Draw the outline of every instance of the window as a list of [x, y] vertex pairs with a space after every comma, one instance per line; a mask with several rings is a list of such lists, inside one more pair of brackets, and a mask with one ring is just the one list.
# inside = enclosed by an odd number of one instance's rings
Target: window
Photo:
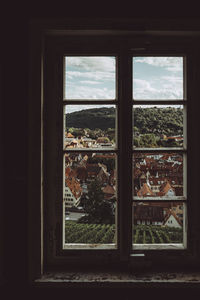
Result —
[[[116, 249], [116, 234], [117, 222], [116, 218], [117, 200], [117, 178], [116, 174], [117, 148], [117, 137], [116, 114], [117, 110], [116, 89], [116, 57], [110, 56], [64, 56], [64, 75], [63, 81], [64, 91], [63, 103], [64, 125], [63, 161], [64, 167], [64, 189], [70, 189], [75, 198], [72, 204], [68, 205], [68, 209], [77, 211], [67, 219], [63, 218], [63, 249], [92, 248]], [[67, 212], [64, 201], [63, 211]], [[82, 206], [82, 212], [77, 210]], [[74, 221], [74, 214], [76, 214], [76, 221]]]
[[[133, 147], [134, 151], [133, 156], [133, 223], [135, 223], [134, 218], [143, 218], [142, 224], [145, 224], [145, 219], [149, 218], [154, 225], [142, 227], [133, 226], [133, 236], [137, 234], [137, 238], [133, 239], [133, 249], [154, 249], [187, 248], [187, 213], [187, 172], [186, 168], [187, 162], [187, 148], [186, 105], [187, 101], [185, 92], [187, 84], [186, 74], [184, 71], [186, 68], [186, 60], [185, 56], [138, 56], [133, 57]], [[177, 210], [180, 206], [180, 202], [182, 206], [181, 212], [184, 219], [180, 219]], [[157, 184], [156, 190], [154, 189], [152, 183], [156, 180]], [[163, 176], [165, 180], [158, 180], [162, 178]], [[168, 224], [171, 228], [169, 232]]]
[[[131, 54], [128, 49], [122, 54], [109, 52], [105, 55], [97, 55], [94, 50], [91, 55], [87, 52], [83, 55], [69, 52], [63, 49], [58, 58], [60, 62], [56, 76], [58, 77], [58, 86], [53, 88], [58, 91], [55, 95], [59, 99], [55, 105], [60, 106], [62, 102], [63, 117], [59, 111], [55, 117], [61, 123], [55, 133], [60, 139], [62, 134], [63, 142], [58, 141], [58, 162], [61, 158], [60, 153], [63, 152], [63, 172], [58, 173], [58, 180], [63, 183], [62, 189], [63, 195], [69, 190], [72, 197], [66, 201], [63, 196], [63, 207], [60, 206], [61, 200], [61, 195], [55, 197], [54, 202], [58, 203], [59, 211], [57, 216], [59, 225], [62, 232], [62, 250], [85, 249], [117, 249], [121, 238], [119, 233], [122, 225], [119, 221], [120, 214], [124, 224], [124, 216], [119, 210], [124, 206], [129, 206], [131, 199], [126, 203], [124, 200], [131, 191], [133, 185], [132, 206], [133, 210], [132, 214], [127, 216], [130, 234], [128, 243], [132, 243], [132, 254], [135, 250], [162, 249], [187, 249], [186, 206], [187, 171], [186, 166], [187, 159], [186, 134], [186, 96], [185, 92], [187, 83], [185, 71], [186, 67], [186, 56], [173, 54], [163, 55], [152, 54], [143, 56]], [[176, 210], [181, 202], [183, 219], [180, 220]], [[125, 150], [119, 136], [127, 136]], [[122, 187], [120, 180], [121, 176], [129, 177]], [[168, 229], [168, 224], [172, 224], [171, 218], [174, 218], [174, 228]], [[124, 77], [120, 72], [120, 68], [128, 74]], [[128, 171], [128, 165], [132, 168], [131, 177]], [[131, 119], [127, 124], [126, 120], [130, 114]], [[51, 101], [47, 100], [46, 106], [50, 106]], [[124, 110], [123, 119], [119, 114]], [[176, 226], [180, 229], [176, 235], [173, 231], [177, 232]], [[131, 139], [127, 138], [131, 132]], [[156, 184], [155, 190], [152, 182]], [[122, 196], [121, 189], [125, 191]], [[142, 225], [137, 226], [138, 222]]]
[[181, 257], [191, 255], [196, 239], [191, 240], [191, 228], [195, 227], [191, 212], [195, 211], [195, 200], [192, 178], [192, 169], [186, 167], [190, 163], [194, 166], [190, 136], [191, 132], [191, 112], [195, 112], [193, 106], [196, 81], [191, 82], [196, 57], [186, 41], [181, 39], [182, 43], [177, 43], [171, 37], [157, 42], [152, 38], [150, 46], [140, 47], [140, 40], [135, 36], [112, 34], [107, 36], [103, 33], [98, 36], [81, 32], [79, 37], [72, 34], [61, 36], [51, 34], [45, 35], [44, 42], [42, 123], [42, 171], [41, 182], [43, 187], [41, 195], [43, 200], [38, 208], [43, 218], [38, 231], [42, 232], [38, 257], [42, 254], [45, 270], [53, 266], [61, 266], [94, 263], [117, 264], [137, 261], [138, 253], [146, 256], [149, 261], [161, 261], [164, 254], [166, 263], [175, 257], [181, 265]]
[[[186, 79], [183, 71], [186, 67], [185, 56], [132, 56], [132, 83], [127, 79], [128, 85], [132, 85], [133, 97], [133, 124], [128, 127], [119, 121], [116, 127], [116, 120], [121, 106], [128, 106], [126, 99], [115, 98], [117, 82], [122, 80], [119, 75], [118, 64], [119, 56], [64, 56], [63, 65], [64, 72], [63, 83], [64, 91], [63, 104], [64, 126], [63, 160], [64, 178], [64, 191], [69, 188], [74, 196], [71, 200], [71, 207], [78, 208], [82, 205], [84, 214], [77, 212], [76, 223], [73, 215], [67, 219], [63, 218], [63, 249], [88, 248], [117, 248], [117, 230], [119, 226], [116, 213], [118, 203], [117, 172], [122, 173], [119, 165], [117, 169], [116, 161], [122, 161], [120, 151], [122, 147], [118, 140], [118, 126], [122, 128], [122, 132], [129, 132], [134, 126], [133, 137], [133, 159], [132, 163], [133, 173], [133, 226], [132, 233], [133, 249], [156, 249], [157, 247], [167, 249], [176, 247], [183, 249], [187, 247], [186, 237], [187, 233], [186, 224], [187, 217], [186, 212], [186, 181], [187, 175], [186, 166], [186, 104], [185, 95]], [[173, 229], [168, 231], [167, 224], [172, 224], [172, 220], [165, 222], [173, 210], [175, 211], [173, 216], [180, 225], [179, 237], [175, 239]], [[180, 202], [176, 201], [181, 201], [184, 205], [181, 211], [184, 216], [182, 224], [176, 211]], [[155, 225], [149, 226], [134, 226], [138, 217], [143, 225], [147, 225], [147, 220]], [[127, 142], [127, 150], [131, 153], [131, 144]], [[65, 200], [63, 210], [66, 214], [67, 212]], [[154, 190], [153, 183], [156, 179], [157, 185]], [[131, 165], [131, 160], [123, 163]], [[163, 176], [165, 181], [159, 181]], [[126, 191], [131, 187], [126, 185]], [[159, 233], [159, 238], [153, 237]], [[66, 203], [69, 210], [70, 204]], [[119, 201], [123, 201], [124, 196]]]

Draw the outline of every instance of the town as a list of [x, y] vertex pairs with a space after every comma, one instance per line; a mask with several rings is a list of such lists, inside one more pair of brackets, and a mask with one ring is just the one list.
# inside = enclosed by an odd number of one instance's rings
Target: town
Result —
[[[138, 197], [147, 197], [159, 199], [179, 196], [183, 196], [183, 159], [182, 155], [176, 153], [142, 154], [134, 154], [134, 195]], [[167, 226], [181, 228], [183, 224], [183, 204], [181, 203], [167, 201], [167, 202], [158, 201], [156, 202], [148, 202], [148, 206], [145, 202], [139, 204], [135, 202], [134, 217], [134, 224], [142, 224], [165, 225]]]
[[66, 207], [68, 208], [84, 206], [84, 197], [86, 197], [88, 193], [88, 187], [93, 180], [96, 179], [100, 182], [104, 196], [105, 200], [114, 202], [113, 199], [116, 199], [116, 169], [114, 168], [115, 160], [115, 154], [111, 153], [89, 153], [85, 154], [77, 153], [65, 154], [65, 195], [64, 199]]
[[107, 148], [111, 148], [115, 147], [115, 143], [112, 141], [110, 141], [109, 137], [104, 135], [105, 134], [100, 134], [103, 135], [95, 138], [92, 138], [87, 135], [87, 134], [83, 136], [79, 136], [75, 137], [74, 135], [69, 132], [65, 134], [65, 149], [76, 148], [100, 148], [104, 147]]
[[[102, 107], [74, 112], [66, 115], [66, 121], [63, 144], [65, 150], [74, 150], [65, 154], [65, 176], [64, 197], [65, 221], [65, 235], [66, 243], [113, 243], [116, 235], [115, 229], [118, 194], [117, 185], [117, 179], [116, 154], [112, 152], [116, 147], [116, 138], [117, 132], [115, 128], [115, 108]], [[184, 196], [183, 183], [183, 155], [174, 151], [164, 152], [161, 148], [182, 148], [184, 144], [183, 135], [183, 109], [170, 107], [164, 108], [155, 107], [151, 108], [135, 108], [133, 115], [133, 149], [142, 148], [160, 148], [160, 152], [134, 153], [132, 162], [133, 170], [132, 178], [133, 212], [133, 243], [177, 243], [182, 242], [184, 221], [184, 203], [179, 199]], [[86, 226], [93, 226], [94, 231], [86, 230]], [[85, 150], [83, 153], [78, 150]], [[86, 151], [90, 149], [95, 151]], [[104, 150], [112, 150], [107, 152]]]
[[[179, 196], [183, 196], [183, 159], [181, 155], [176, 153], [143, 154], [134, 154], [133, 161], [133, 195], [141, 198], [141, 201], [134, 202], [134, 224], [153, 225], [161, 225], [179, 228], [182, 228], [183, 222], [183, 204], [178, 202], [153, 200], [155, 197], [159, 199]], [[80, 217], [84, 216], [84, 200], [88, 193], [88, 188], [91, 182], [97, 179], [101, 185], [105, 201], [109, 202], [112, 206], [113, 214], [115, 214], [116, 198], [117, 200], [116, 180], [115, 153], [76, 153], [65, 154], [65, 189], [64, 200], [66, 212], [66, 220], [73, 220], [78, 221]], [[152, 197], [152, 202], [141, 202], [144, 197]]]

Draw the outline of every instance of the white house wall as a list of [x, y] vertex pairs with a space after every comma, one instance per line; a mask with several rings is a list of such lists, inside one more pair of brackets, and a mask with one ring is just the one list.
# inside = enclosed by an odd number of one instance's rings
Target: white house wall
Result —
[[169, 227], [182, 228], [181, 226], [174, 217], [175, 216], [170, 215], [165, 224], [165, 225]]

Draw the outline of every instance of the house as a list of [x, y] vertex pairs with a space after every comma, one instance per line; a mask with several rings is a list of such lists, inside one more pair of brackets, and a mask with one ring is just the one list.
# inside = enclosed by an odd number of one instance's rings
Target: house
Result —
[[101, 168], [97, 176], [97, 177], [101, 183], [108, 183], [109, 181], [109, 179], [110, 175], [108, 171], [107, 173], [107, 169], [106, 165], [98, 163], [98, 164]]
[[134, 224], [137, 225], [143, 224], [144, 225], [162, 225], [164, 220], [164, 217], [163, 208], [158, 206], [142, 205], [136, 205], [138, 206], [134, 206]]
[[152, 176], [149, 178], [149, 182], [151, 186], [151, 190], [157, 195], [160, 191], [160, 188], [163, 183], [164, 183], [164, 179], [160, 177], [156, 177]]
[[169, 209], [167, 215], [165, 217], [163, 224], [165, 226], [177, 228], [182, 228], [182, 224], [180, 220], [176, 214], [175, 214], [173, 210]]
[[103, 183], [108, 183], [109, 181], [110, 174], [107, 171], [107, 167], [105, 165], [98, 163], [96, 163], [92, 164], [88, 163], [86, 164], [87, 176], [87, 181], [90, 181], [96, 178]]
[[98, 137], [96, 143], [97, 141], [97, 145], [103, 147], [112, 147], [113, 145], [110, 141], [108, 137]]
[[160, 193], [159, 191], [158, 196], [163, 196], [172, 197], [176, 195], [175, 192], [174, 188], [172, 188], [172, 187], [168, 180], [167, 180], [161, 185], [160, 189]]
[[78, 206], [80, 202], [80, 200], [82, 193], [82, 189], [79, 181], [77, 178], [77, 171], [76, 169], [72, 169], [69, 167], [68, 166], [65, 170], [65, 190], [64, 199], [66, 207]]
[[[166, 159], [165, 164], [153, 163], [150, 165], [144, 165], [137, 162], [134, 171], [134, 185], [135, 195], [139, 193], [140, 194], [150, 194], [147, 196], [151, 196], [151, 192], [155, 195], [161, 197], [165, 196], [169, 197], [178, 196], [183, 196], [183, 167], [180, 163], [173, 159], [178, 159], [166, 153], [164, 158]], [[149, 187], [151, 191], [149, 193]]]
[[73, 136], [70, 132], [66, 133], [65, 134], [66, 138], [74, 138], [74, 134]]
[[64, 200], [66, 207], [71, 207], [76, 206], [76, 207], [80, 204], [80, 200], [82, 193], [82, 189], [80, 184], [76, 178], [74, 177], [68, 177], [65, 182], [65, 189]]
[[65, 141], [65, 148], [73, 148], [77, 147], [78, 141], [77, 143], [76, 139], [72, 138], [66, 138]]
[[84, 145], [82, 146], [87, 148], [94, 147], [96, 146], [96, 140], [86, 137], [83, 137], [81, 141], [81, 144]]
[[180, 221], [182, 225], [183, 223], [183, 204], [181, 203], [182, 204], [178, 203], [176, 206], [175, 204], [174, 202], [174, 204], [171, 209], [172, 209], [172, 210], [178, 218]]
[[104, 194], [105, 199], [109, 200], [115, 198], [115, 194], [116, 194], [114, 187], [108, 184], [106, 186], [102, 188], [102, 190]]
[[148, 197], [155, 196], [155, 195], [148, 184], [146, 183], [144, 183], [141, 189], [137, 192], [137, 196], [140, 197]]

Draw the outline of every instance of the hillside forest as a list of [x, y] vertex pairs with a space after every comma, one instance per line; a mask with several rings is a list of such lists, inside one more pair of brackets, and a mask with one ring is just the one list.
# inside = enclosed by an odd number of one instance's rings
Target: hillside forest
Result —
[[[183, 126], [183, 108], [173, 106], [167, 107], [156, 106], [152, 107], [134, 107], [133, 114], [133, 127], [134, 147], [178, 147], [182, 146]], [[108, 138], [110, 142], [114, 143], [116, 139], [115, 134], [116, 111], [114, 107], [104, 107], [100, 108], [95, 108], [78, 111], [66, 114], [66, 130], [75, 136], [73, 137], [84, 136], [94, 139], [96, 139], [103, 136]], [[180, 141], [174, 138], [171, 137], [179, 137]]]

